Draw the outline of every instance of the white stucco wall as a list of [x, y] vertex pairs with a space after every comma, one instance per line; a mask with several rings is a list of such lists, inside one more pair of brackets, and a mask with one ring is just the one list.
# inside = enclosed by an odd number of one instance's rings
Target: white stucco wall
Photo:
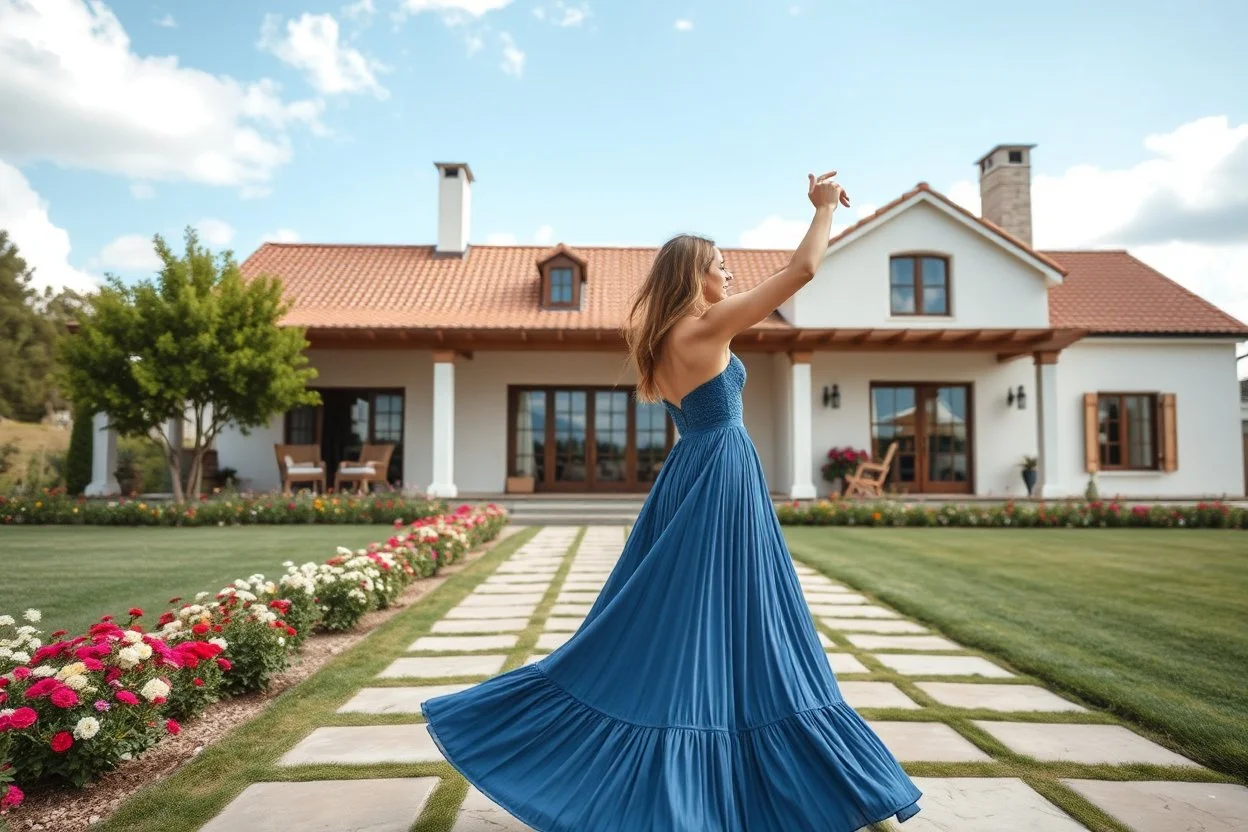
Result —
[[[1046, 282], [1042, 273], [1014, 254], [929, 204], [919, 203], [828, 255], [814, 279], [780, 310], [795, 326], [821, 328], [933, 327], [938, 328], [1041, 328], [1049, 326]], [[950, 257], [951, 317], [890, 316], [889, 255], [912, 252], [942, 254]]]
[[1086, 339], [1062, 353], [1058, 368], [1061, 403], [1059, 429], [1063, 442], [1061, 478], [1064, 485], [1081, 494], [1088, 481], [1084, 460], [1082, 396], [1087, 392], [1175, 393], [1178, 442], [1178, 470], [1174, 472], [1102, 472], [1096, 475], [1100, 496], [1159, 497], [1236, 496], [1244, 494], [1244, 482], [1240, 404], [1233, 344], [1175, 340]]
[[[825, 495], [829, 486], [818, 473], [829, 448], [836, 446], [870, 449], [871, 415], [870, 386], [872, 382], [935, 382], [971, 384], [971, 410], [973, 415], [972, 464], [975, 493], [982, 496], [1019, 497], [1027, 495], [1019, 467], [1023, 455], [1035, 455], [1038, 443], [1034, 364], [1027, 358], [1000, 364], [994, 354], [817, 352], [812, 359], [813, 445], [812, 463], [817, 488]], [[822, 387], [838, 383], [842, 399], [840, 409], [823, 408]], [[1006, 405], [1007, 390], [1024, 385], [1028, 399], [1025, 411]]]
[[[396, 350], [312, 349], [307, 352], [312, 367], [318, 369], [318, 377], [311, 382], [312, 387], [388, 387], [404, 389], [404, 429], [403, 468], [405, 484], [423, 488], [429, 484], [432, 470], [431, 394], [432, 388], [432, 353], [424, 350]], [[221, 466], [236, 467], [241, 478], [250, 481], [250, 487], [259, 490], [277, 489], [281, 486], [272, 445], [283, 441], [284, 417], [277, 415], [267, 427], [244, 438], [236, 429], [226, 428], [216, 441]]]

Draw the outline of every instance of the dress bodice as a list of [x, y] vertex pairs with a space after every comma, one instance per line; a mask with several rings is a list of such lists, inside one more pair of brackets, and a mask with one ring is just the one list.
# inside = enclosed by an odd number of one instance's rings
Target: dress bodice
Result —
[[729, 363], [718, 375], [704, 382], [685, 395], [678, 406], [664, 399], [663, 403], [681, 435], [685, 436], [724, 427], [743, 425], [742, 392], [747, 376], [744, 364], [734, 353], [730, 353]]

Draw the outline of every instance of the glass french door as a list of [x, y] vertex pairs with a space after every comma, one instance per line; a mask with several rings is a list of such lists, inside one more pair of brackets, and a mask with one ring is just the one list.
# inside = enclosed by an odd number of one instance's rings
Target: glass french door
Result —
[[890, 384], [871, 385], [872, 453], [876, 459], [882, 459], [891, 443], [896, 441], [898, 446], [889, 475], [889, 482], [899, 491], [909, 493], [969, 493], [973, 490], [971, 446], [973, 442], [970, 386], [965, 384]]
[[650, 487], [670, 449], [674, 437], [672, 426], [662, 406], [637, 404], [629, 392], [614, 388], [511, 388], [509, 398], [509, 476], [532, 476], [537, 491], [644, 491]]
[[285, 422], [285, 442], [292, 444], [314, 444], [319, 446], [331, 476], [340, 463], [358, 459], [364, 444], [393, 444], [395, 448], [391, 455], [386, 477], [387, 482], [396, 485], [403, 483], [404, 393], [400, 390], [335, 388], [314, 388], [321, 396], [322, 404], [317, 406], [302, 406], [287, 412]]

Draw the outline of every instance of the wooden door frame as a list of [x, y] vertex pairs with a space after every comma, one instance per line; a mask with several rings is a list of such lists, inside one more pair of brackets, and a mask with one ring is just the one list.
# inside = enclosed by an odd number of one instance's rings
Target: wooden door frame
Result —
[[[368, 394], [370, 403], [369, 412], [368, 436], [365, 440], [365, 444], [375, 444], [376, 395], [382, 394], [399, 396], [402, 408], [400, 423], [400, 439], [395, 448], [401, 452], [397, 455], [400, 484], [406, 475], [402, 458], [402, 452], [408, 440], [406, 432], [406, 423], [408, 412], [405, 389], [401, 387], [369, 386], [365, 385], [331, 385], [308, 388], [315, 392], [342, 391]], [[313, 406], [315, 415], [314, 442], [321, 449], [324, 443], [324, 416], [325, 406], [323, 401]], [[283, 430], [283, 438], [286, 443], [290, 444], [290, 415], [292, 411], [288, 410], [284, 413]]]
[[[916, 480], [913, 485], [917, 494], [975, 494], [976, 463], [975, 452], [974, 383], [965, 381], [901, 381], [869, 381], [868, 426], [869, 433], [873, 447], [875, 443], [874, 428], [876, 424], [874, 409], [874, 391], [879, 388], [915, 388], [915, 460]], [[926, 406], [935, 391], [943, 387], [960, 387], [966, 389], [967, 459], [967, 479], [964, 485], [956, 482], [928, 481], [929, 453]], [[896, 475], [890, 471], [890, 478]]]
[[[516, 409], [520, 395], [526, 393], [544, 393], [546, 400], [546, 423], [544, 427], [544, 479], [535, 481], [535, 491], [554, 493], [624, 493], [649, 491], [650, 484], [639, 482], [637, 466], [636, 402], [628, 389], [607, 385], [554, 385], [526, 384], [507, 386], [507, 434], [506, 469], [510, 477], [516, 469]], [[555, 442], [554, 395], [558, 392], [580, 392], [586, 395], [585, 420], [585, 443], [586, 479], [580, 482], [555, 482]], [[598, 482], [597, 477], [596, 394], [603, 392], [627, 394], [626, 423], [626, 441], [624, 458], [625, 480]], [[670, 452], [674, 440], [672, 419], [665, 416], [666, 434], [665, 455]]]

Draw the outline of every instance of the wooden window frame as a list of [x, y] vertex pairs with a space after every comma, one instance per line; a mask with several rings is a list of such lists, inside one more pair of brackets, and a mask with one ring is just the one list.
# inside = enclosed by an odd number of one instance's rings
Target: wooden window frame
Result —
[[[914, 387], [916, 392], [915, 411], [924, 411], [927, 399], [925, 394], [947, 387], [964, 388], [966, 392], [967, 468], [967, 480], [963, 483], [929, 480], [923, 464], [928, 461], [928, 433], [925, 415], [921, 426], [916, 420], [915, 435], [915, 461], [917, 478], [913, 484], [916, 494], [976, 494], [976, 455], [975, 384], [969, 381], [869, 381], [868, 389], [867, 424], [871, 455], [877, 457], [875, 428], [882, 423], [875, 420], [874, 402], [876, 389]], [[898, 458], [904, 452], [899, 448], [888, 475], [887, 485], [897, 486], [900, 468]], [[886, 443], [878, 455], [883, 455], [887, 447]]]
[[[541, 264], [541, 305], [543, 309], [560, 310], [576, 310], [581, 307], [583, 276], [581, 264], [572, 258], [565, 255], [560, 254]], [[552, 297], [552, 273], [553, 269], [570, 269], [572, 274], [572, 299], [571, 303], [555, 302]]]
[[[546, 397], [546, 423], [544, 429], [544, 479], [535, 482], [535, 491], [558, 492], [648, 492], [654, 483], [638, 479], [638, 470], [636, 415], [637, 402], [630, 392], [628, 409], [626, 413], [626, 447], [624, 459], [628, 476], [622, 481], [598, 482], [591, 472], [596, 472], [597, 460], [595, 394], [601, 392], [629, 392], [625, 388], [601, 385], [507, 385], [507, 445], [505, 467], [508, 476], [514, 476], [517, 469], [516, 422], [519, 397], [525, 393], [544, 393]], [[594, 431], [586, 430], [586, 460], [587, 478], [582, 482], [559, 482], [554, 479], [555, 463], [555, 420], [551, 415], [554, 411], [554, 393], [569, 392], [586, 392], [586, 424], [594, 427]], [[676, 440], [674, 420], [668, 414], [665, 418], [665, 456], [670, 454]]]
[[[952, 280], [952, 257], [945, 253], [926, 251], [914, 251], [893, 254], [889, 256], [888, 279], [889, 316], [899, 318], [951, 318], [953, 313]], [[922, 263], [923, 259], [938, 259], [944, 262], [944, 279], [945, 309], [941, 312], [927, 312], [923, 310], [923, 298]], [[912, 260], [914, 265], [911, 285], [914, 292], [915, 312], [897, 311], [893, 306], [893, 263], [898, 260]]]
[[[1157, 472], [1163, 470], [1162, 427], [1162, 410], [1163, 394], [1156, 392], [1132, 391], [1100, 391], [1095, 394], [1096, 400], [1096, 436], [1098, 469], [1102, 471]], [[1130, 464], [1131, 448], [1131, 430], [1126, 403], [1127, 398], [1147, 398], [1146, 412], [1150, 413], [1151, 451], [1151, 464], [1142, 466]], [[1119, 409], [1119, 440], [1113, 443], [1121, 448], [1122, 463], [1114, 465], [1108, 463], [1102, 450], [1107, 443], [1102, 443], [1100, 439], [1101, 420], [1100, 415], [1101, 402], [1106, 399], [1118, 399]]]

